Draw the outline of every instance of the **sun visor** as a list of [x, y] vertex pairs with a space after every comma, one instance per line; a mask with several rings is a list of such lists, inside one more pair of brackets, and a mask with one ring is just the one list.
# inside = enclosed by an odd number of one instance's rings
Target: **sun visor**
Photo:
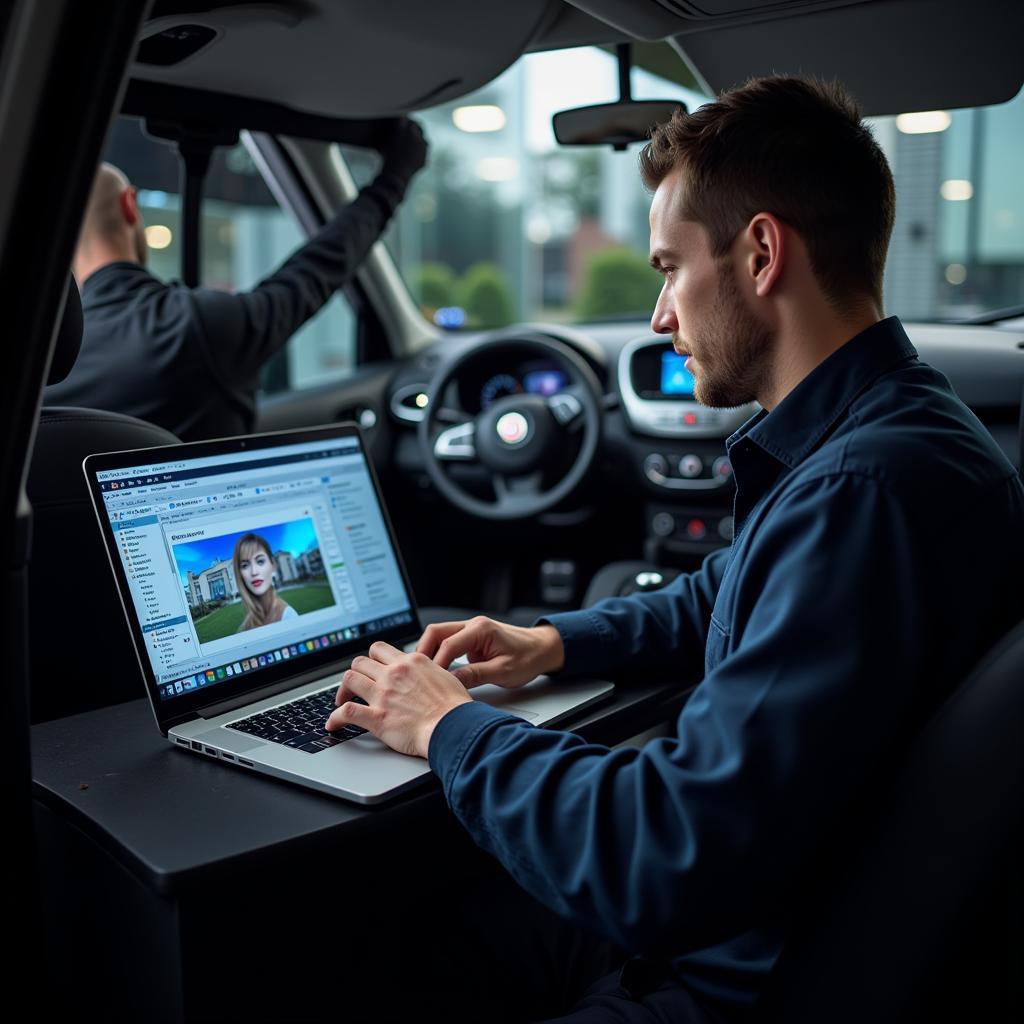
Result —
[[753, 77], [775, 73], [805, 74], [838, 79], [854, 94], [866, 115], [885, 115], [916, 111], [992, 105], [1010, 100], [1020, 91], [1024, 78], [1020, 42], [1024, 35], [1024, 4], [1009, 4], [999, 0], [895, 0], [889, 3], [837, 7], [779, 18], [713, 27], [691, 22], [687, 30], [673, 36], [672, 45], [716, 94]]

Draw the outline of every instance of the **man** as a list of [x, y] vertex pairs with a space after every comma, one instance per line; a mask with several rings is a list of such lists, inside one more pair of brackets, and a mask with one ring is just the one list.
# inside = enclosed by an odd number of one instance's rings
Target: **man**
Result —
[[383, 153], [383, 167], [373, 182], [276, 270], [248, 292], [235, 293], [163, 283], [145, 269], [147, 248], [135, 190], [116, 167], [102, 164], [90, 195], [72, 268], [82, 290], [84, 328], [81, 352], [69, 377], [45, 391], [46, 405], [83, 405], [125, 413], [153, 422], [188, 440], [247, 433], [253, 428], [259, 371], [341, 286], [349, 282], [403, 197], [411, 178], [425, 163], [427, 146], [418, 124], [403, 118], [397, 123]]
[[[329, 728], [356, 723], [405, 753], [429, 758], [455, 816], [525, 889], [563, 918], [642, 958], [599, 983], [569, 1021], [743, 1020], [776, 959], [796, 892], [830, 833], [856, 801], [874, 795], [917, 730], [995, 641], [1024, 613], [1024, 490], [1015, 470], [939, 373], [921, 363], [896, 318], [882, 319], [882, 271], [894, 214], [894, 185], [885, 159], [851, 100], [837, 88], [789, 77], [757, 80], [656, 129], [640, 160], [650, 190], [651, 262], [665, 279], [651, 325], [687, 357], [700, 402], [729, 408], [756, 399], [764, 408], [726, 442], [737, 482], [734, 542], [659, 592], [606, 601], [525, 629], [478, 619], [429, 627], [411, 656], [378, 642], [345, 673]], [[676, 723], [676, 734], [635, 749], [604, 750], [567, 733], [537, 728], [472, 700], [464, 687], [489, 682], [516, 687], [539, 673], [603, 674], [627, 669], [703, 677]], [[998, 537], [975, 559], [957, 541]], [[463, 653], [471, 664], [445, 671]]]

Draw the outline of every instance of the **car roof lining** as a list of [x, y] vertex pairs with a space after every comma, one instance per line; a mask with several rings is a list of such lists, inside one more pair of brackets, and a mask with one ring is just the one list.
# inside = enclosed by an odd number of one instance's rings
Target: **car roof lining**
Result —
[[214, 27], [217, 39], [180, 63], [165, 68], [134, 62], [129, 70], [136, 96], [158, 97], [160, 90], [136, 88], [142, 83], [184, 88], [277, 106], [278, 110], [334, 119], [379, 118], [409, 112], [461, 97], [493, 80], [523, 53], [586, 45], [606, 45], [630, 39], [668, 41], [680, 56], [678, 84], [692, 87], [694, 77], [715, 93], [754, 76], [775, 72], [811, 74], [843, 80], [869, 115], [992, 104], [1013, 98], [1024, 81], [1024, 65], [1019, 58], [1019, 40], [1024, 32], [1024, 5], [988, 0], [822, 0], [518, 0], [513, 4], [481, 4], [476, 0], [451, 0], [441, 5], [424, 5], [421, 0], [382, 0], [370, 6], [357, 0], [281, 0], [259, 3], [230, 0], [157, 0], [141, 36], [147, 38], [162, 30], [190, 23]]

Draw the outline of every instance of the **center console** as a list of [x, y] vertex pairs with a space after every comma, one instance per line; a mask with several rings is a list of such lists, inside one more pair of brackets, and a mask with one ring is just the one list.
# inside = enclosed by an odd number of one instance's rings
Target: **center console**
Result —
[[711, 409], [694, 399], [694, 379], [685, 366], [686, 358], [677, 354], [666, 338], [654, 336], [634, 340], [621, 351], [618, 376], [623, 411], [631, 434], [630, 457], [647, 490], [645, 556], [657, 562], [691, 561], [732, 540], [732, 507], [734, 488], [731, 465], [725, 451], [724, 440], [757, 411], [756, 402], [736, 409]]

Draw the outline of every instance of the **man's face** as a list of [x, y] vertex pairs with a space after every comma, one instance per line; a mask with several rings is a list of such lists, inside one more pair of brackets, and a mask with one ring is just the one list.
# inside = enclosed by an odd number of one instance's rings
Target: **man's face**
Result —
[[736, 407], [756, 399], [768, 383], [775, 337], [747, 305], [739, 289], [730, 253], [720, 258], [713, 257], [705, 228], [696, 222], [680, 218], [682, 184], [679, 172], [672, 172], [659, 186], [651, 204], [651, 262], [665, 279], [652, 319], [653, 332], [671, 335], [675, 351], [689, 357], [686, 366], [695, 377], [695, 398], [706, 406], [724, 408]]

